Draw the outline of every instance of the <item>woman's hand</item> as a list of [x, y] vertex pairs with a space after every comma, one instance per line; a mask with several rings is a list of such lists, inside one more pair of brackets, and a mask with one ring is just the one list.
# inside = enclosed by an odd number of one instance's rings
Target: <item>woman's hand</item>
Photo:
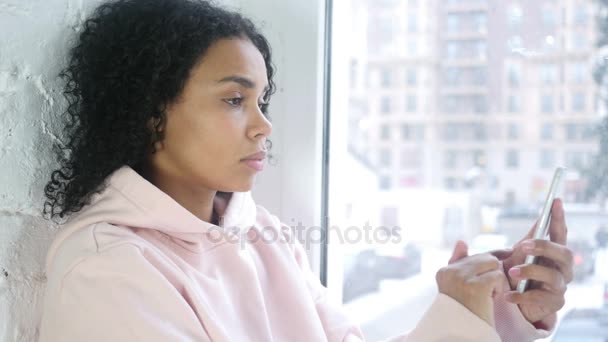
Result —
[[[551, 220], [549, 228], [550, 240], [531, 240], [533, 236], [535, 227], [520, 241], [514, 247], [514, 253], [503, 261], [504, 271], [508, 276], [509, 281], [512, 290], [516, 288], [518, 281], [522, 279], [528, 279], [532, 280], [528, 290], [521, 295], [517, 291], [511, 291], [506, 294], [506, 300], [518, 305], [524, 317], [538, 328], [552, 330], [557, 320], [557, 311], [563, 307], [565, 302], [565, 293], [567, 286], [573, 279], [573, 253], [566, 247], [567, 235], [567, 229], [561, 200], [557, 199], [553, 202]], [[538, 264], [528, 265], [523, 265], [526, 255], [533, 255], [538, 256]]]
[[476, 315], [494, 327], [494, 303], [493, 298], [497, 293], [501, 293], [506, 289], [502, 289], [505, 277], [500, 260], [511, 255], [512, 251], [507, 250], [484, 253], [468, 257], [468, 246], [463, 242], [459, 240], [455, 247], [448, 266], [441, 268], [436, 275], [439, 292], [449, 296], [463, 305]]

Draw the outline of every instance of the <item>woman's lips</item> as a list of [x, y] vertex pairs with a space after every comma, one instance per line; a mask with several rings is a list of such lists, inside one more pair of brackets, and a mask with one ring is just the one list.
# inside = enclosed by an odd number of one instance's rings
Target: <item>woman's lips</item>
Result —
[[259, 160], [255, 159], [248, 159], [241, 161], [251, 168], [257, 171], [262, 171], [264, 167], [264, 161], [263, 159]]

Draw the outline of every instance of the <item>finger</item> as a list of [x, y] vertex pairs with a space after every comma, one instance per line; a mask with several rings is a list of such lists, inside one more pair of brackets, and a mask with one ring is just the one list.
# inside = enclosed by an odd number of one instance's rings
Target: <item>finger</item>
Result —
[[567, 239], [567, 228], [565, 220], [565, 216], [563, 208], [563, 202], [558, 198], [553, 201], [551, 212], [551, 219], [549, 229], [550, 240], [554, 242], [562, 245], [566, 245]]
[[546, 240], [539, 239], [535, 240], [528, 240], [521, 244], [520, 247], [525, 254], [530, 255], [538, 256], [554, 262], [557, 268], [562, 274], [566, 282], [569, 283], [573, 277], [573, 253], [568, 247]]
[[542, 306], [547, 312], [555, 312], [559, 310], [564, 306], [565, 302], [564, 296], [562, 295], [552, 293], [545, 290], [537, 289], [539, 290], [528, 290], [522, 294], [521, 294], [516, 291], [510, 291], [505, 293], [504, 298], [509, 302], [516, 304], [529, 304]]
[[515, 251], [511, 248], [504, 248], [506, 249], [501, 249], [495, 250], [488, 252], [490, 254], [494, 256], [499, 260], [503, 260], [508, 258], [512, 256], [514, 252]]
[[504, 280], [503, 282], [505, 276], [503, 270], [492, 270], [478, 275], [474, 280], [474, 282], [478, 283], [485, 292], [493, 297], [498, 293], [503, 293], [506, 289], [503, 288]]
[[[494, 256], [488, 253], [484, 253], [475, 255], [469, 257], [465, 260], [463, 262], [467, 268], [467, 274], [480, 275], [492, 271], [498, 270], [501, 266], [501, 262]], [[503, 273], [505, 272], [502, 269], [499, 270]]]
[[566, 283], [562, 274], [558, 270], [538, 265], [533, 264], [522, 266], [514, 267], [509, 270], [509, 275], [516, 280], [529, 279], [543, 284], [545, 288], [557, 294], [563, 295], [566, 290]]
[[467, 244], [463, 241], [462, 240], [458, 240], [455, 246], [451, 257], [448, 263], [449, 264], [451, 264], [462, 259], [463, 258], [468, 256], [468, 248]]

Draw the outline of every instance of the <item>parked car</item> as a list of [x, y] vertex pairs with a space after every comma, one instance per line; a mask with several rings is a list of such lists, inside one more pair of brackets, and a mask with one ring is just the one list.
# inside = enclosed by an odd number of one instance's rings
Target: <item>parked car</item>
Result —
[[375, 252], [371, 249], [367, 249], [359, 252], [353, 255], [345, 255], [343, 286], [343, 304], [355, 298], [368, 293], [376, 291], [379, 289], [380, 277], [376, 274], [377, 270], [377, 260]]
[[586, 240], [572, 240], [567, 243], [568, 247], [572, 250], [574, 259], [574, 279], [578, 281], [582, 281], [587, 277], [592, 275], [594, 273], [595, 263], [595, 257], [594, 248], [590, 242]]
[[552, 340], [554, 342], [582, 342], [586, 341], [595, 342], [603, 342], [608, 341], [608, 308], [587, 308], [585, 309], [575, 309], [566, 314], [560, 323]]
[[421, 253], [420, 249], [410, 243], [402, 245], [394, 245], [378, 246], [360, 251], [354, 255], [346, 257], [344, 270], [343, 293], [343, 302], [347, 302], [362, 295], [378, 290], [380, 281], [384, 279], [404, 279], [420, 272], [421, 268]]
[[375, 250], [377, 261], [377, 274], [382, 279], [403, 279], [421, 272], [421, 252], [417, 247], [410, 243], [408, 244], [391, 248], [380, 248]]

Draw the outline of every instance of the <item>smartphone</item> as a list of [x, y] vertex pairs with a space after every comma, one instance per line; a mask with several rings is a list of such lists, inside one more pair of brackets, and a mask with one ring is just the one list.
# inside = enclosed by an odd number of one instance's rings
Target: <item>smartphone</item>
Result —
[[[546, 238], [551, 217], [551, 209], [557, 192], [561, 183], [563, 176], [567, 168], [561, 167], [556, 168], [550, 188], [543, 206], [539, 221], [534, 233], [533, 239], [544, 239]], [[527, 289], [529, 285], [529, 281], [526, 279], [518, 281], [517, 290], [520, 293], [524, 293]], [[525, 265], [536, 263], [537, 261], [537, 256], [527, 255], [525, 261]]]

